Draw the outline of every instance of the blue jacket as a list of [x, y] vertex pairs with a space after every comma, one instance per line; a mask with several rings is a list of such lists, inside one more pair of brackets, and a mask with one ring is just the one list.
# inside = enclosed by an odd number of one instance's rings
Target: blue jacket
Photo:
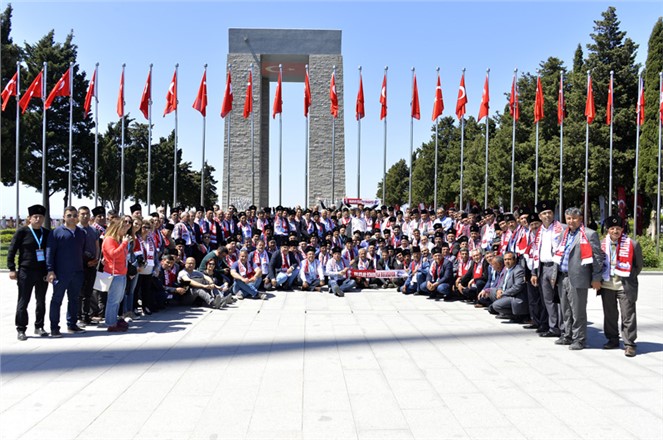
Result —
[[66, 226], [62, 225], [56, 229], [50, 234], [46, 249], [46, 262], [47, 270], [55, 272], [57, 278], [67, 277], [75, 272], [83, 271], [84, 267], [84, 253], [86, 242], [86, 232], [76, 226], [74, 231], [69, 230]]

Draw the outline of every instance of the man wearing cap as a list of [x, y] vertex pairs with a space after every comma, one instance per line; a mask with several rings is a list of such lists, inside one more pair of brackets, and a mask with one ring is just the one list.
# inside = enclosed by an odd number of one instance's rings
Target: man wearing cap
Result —
[[539, 334], [546, 333], [549, 329], [547, 311], [543, 301], [540, 286], [532, 284], [532, 275], [537, 259], [535, 246], [541, 232], [540, 227], [542, 223], [539, 217], [535, 212], [528, 215], [528, 245], [519, 263], [525, 270], [527, 297], [528, 304], [531, 321], [524, 326], [525, 329], [535, 329]]
[[560, 241], [567, 226], [554, 219], [555, 202], [551, 200], [542, 200], [537, 205], [538, 216], [542, 223], [532, 245], [530, 252], [532, 259], [532, 275], [530, 281], [533, 286], [540, 286], [541, 293], [548, 317], [548, 331], [540, 333], [540, 337], [559, 337], [561, 333], [561, 313], [558, 299], [556, 302], [557, 278], [558, 269], [553, 258]]
[[624, 223], [621, 217], [611, 216], [606, 219], [606, 225], [608, 232], [601, 245], [604, 258], [601, 288], [599, 290], [602, 300], [604, 315], [604, 333], [607, 339], [604, 349], [610, 349], [619, 348], [618, 312], [617, 303], [621, 312], [621, 333], [625, 348], [625, 355], [633, 358], [636, 354], [637, 323], [636, 314], [636, 304], [638, 292], [638, 276], [643, 266], [642, 250], [638, 242], [628, 237], [624, 232]]
[[201, 219], [199, 223], [201, 227], [203, 233], [208, 233], [210, 237], [210, 247], [212, 250], [217, 248], [221, 239], [221, 228], [217, 221], [215, 220], [214, 216], [214, 212], [211, 208], [206, 211], [205, 217]]
[[[10, 279], [17, 281], [18, 291], [18, 298], [15, 319], [15, 323], [18, 333], [16, 338], [20, 341], [27, 340], [26, 332], [28, 323], [28, 306], [34, 288], [35, 293], [36, 305], [35, 335], [48, 337], [48, 333], [44, 330], [45, 300], [47, 289], [46, 274], [45, 251], [50, 231], [43, 226], [46, 210], [42, 205], [33, 205], [28, 208], [28, 225], [18, 228], [12, 239], [8, 249], [7, 264]], [[15, 263], [15, 258], [17, 251], [19, 255], [18, 271]]]
[[568, 226], [563, 235], [553, 257], [559, 268], [557, 279], [560, 284], [560, 299], [564, 320], [564, 334], [554, 342], [558, 345], [568, 345], [570, 350], [581, 350], [585, 347], [587, 328], [587, 300], [589, 287], [598, 290], [601, 286], [603, 259], [598, 234], [594, 231], [584, 226], [582, 210], [572, 206], [565, 211], [566, 222]]
[[435, 247], [432, 251], [434, 261], [426, 272], [426, 279], [420, 285], [419, 289], [421, 293], [429, 295], [430, 298], [445, 298], [451, 294], [453, 279], [453, 266], [450, 260], [442, 258], [442, 249]]
[[485, 251], [490, 250], [492, 246], [493, 241], [496, 235], [496, 228], [500, 227], [496, 223], [496, 218], [494, 212], [491, 208], [486, 208], [483, 213], [484, 215], [484, 224], [481, 231], [481, 248]]
[[275, 252], [270, 259], [269, 268], [269, 279], [271, 279], [273, 289], [280, 288], [292, 289], [299, 273], [298, 264], [296, 258], [289, 250], [290, 245], [298, 246], [296, 242], [283, 242], [280, 247], [280, 252]]
[[322, 263], [315, 257], [316, 250], [312, 245], [305, 248], [306, 258], [302, 261], [299, 275], [301, 279], [301, 289], [304, 291], [321, 291], [321, 288], [325, 286], [324, 279], [324, 269]]
[[91, 318], [93, 314], [94, 310], [92, 306], [92, 292], [97, 270], [96, 267], [99, 260], [100, 253], [99, 236], [96, 229], [89, 224], [90, 218], [90, 209], [86, 206], [81, 206], [78, 211], [79, 227], [85, 234], [84, 267], [84, 279], [80, 294], [79, 303], [80, 309], [78, 318], [83, 326], [91, 323]]
[[130, 210], [132, 218], [133, 217], [137, 217], [141, 219], [142, 221], [142, 209], [140, 204], [136, 203], [134, 205], [130, 206]]

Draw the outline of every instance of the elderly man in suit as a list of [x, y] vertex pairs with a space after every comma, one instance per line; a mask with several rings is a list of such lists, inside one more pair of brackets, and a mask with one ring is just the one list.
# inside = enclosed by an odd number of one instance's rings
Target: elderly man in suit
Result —
[[641, 271], [643, 266], [642, 250], [638, 242], [629, 238], [624, 232], [624, 225], [622, 217], [612, 216], [606, 219], [608, 234], [601, 243], [604, 258], [603, 269], [603, 278], [600, 291], [604, 313], [604, 334], [608, 340], [602, 348], [607, 349], [619, 348], [619, 332], [617, 324], [618, 316], [617, 301], [621, 312], [621, 331], [627, 357], [634, 357], [636, 353], [637, 324], [636, 315], [636, 304], [638, 292], [638, 275]]
[[504, 269], [495, 287], [495, 301], [489, 306], [488, 311], [501, 317], [507, 317], [516, 322], [522, 322], [527, 315], [527, 295], [525, 279], [525, 272], [522, 266], [517, 264], [517, 258], [515, 253], [509, 251], [503, 256], [504, 264]]
[[597, 290], [601, 287], [603, 257], [598, 236], [596, 232], [584, 226], [582, 213], [579, 208], [572, 207], [565, 210], [565, 216], [568, 227], [565, 231], [553, 258], [559, 269], [556, 277], [560, 287], [560, 300], [564, 322], [564, 333], [554, 343], [558, 345], [569, 345], [570, 350], [581, 350], [585, 347], [587, 328], [587, 315], [586, 311], [589, 286]]

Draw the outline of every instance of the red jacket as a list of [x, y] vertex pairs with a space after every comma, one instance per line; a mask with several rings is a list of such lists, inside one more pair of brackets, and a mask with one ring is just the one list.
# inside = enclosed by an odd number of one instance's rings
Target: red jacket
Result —
[[118, 243], [113, 237], [107, 237], [103, 240], [102, 251], [104, 262], [104, 272], [115, 275], [127, 275], [127, 250], [128, 252], [127, 242]]

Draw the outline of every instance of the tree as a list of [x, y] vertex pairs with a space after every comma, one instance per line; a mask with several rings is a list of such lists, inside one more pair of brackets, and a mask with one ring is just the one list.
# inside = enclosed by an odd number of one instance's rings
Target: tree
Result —
[[[9, 103], [1, 116], [1, 121], [0, 138], [2, 139], [1, 146], [1, 166], [0, 173], [3, 185], [11, 185], [15, 183], [15, 164], [16, 114], [17, 100], [11, 97]], [[9, 3], [0, 16], [0, 40], [2, 56], [2, 63], [0, 63], [0, 75], [2, 87], [6, 85], [16, 72], [16, 64], [20, 56], [20, 49], [13, 41], [11, 37], [11, 19], [13, 9]], [[24, 83], [24, 79], [20, 82]]]
[[[391, 205], [402, 204], [408, 197], [409, 173], [409, 169], [406, 163], [405, 159], [401, 159], [389, 168], [386, 175], [386, 200], [381, 201], [384, 204]], [[382, 196], [382, 186], [385, 181], [379, 181], [376, 197], [381, 198]]]

